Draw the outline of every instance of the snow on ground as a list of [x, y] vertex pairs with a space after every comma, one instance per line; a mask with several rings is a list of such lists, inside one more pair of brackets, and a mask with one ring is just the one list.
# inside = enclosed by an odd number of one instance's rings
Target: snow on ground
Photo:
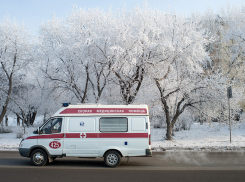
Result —
[[[215, 123], [210, 124], [206, 123], [202, 125], [199, 123], [194, 123], [189, 130], [185, 130], [174, 132], [173, 141], [168, 141], [164, 139], [166, 132], [166, 128], [162, 128], [156, 129], [151, 126], [151, 135], [152, 147], [153, 151], [178, 150], [193, 150], [197, 151], [199, 150], [214, 151], [237, 150], [245, 150], [245, 124], [240, 124], [232, 127], [232, 143], [230, 143], [230, 139], [229, 126], [223, 124]], [[18, 132], [20, 132], [24, 129], [22, 127], [10, 126], [9, 128], [14, 132], [6, 134], [0, 134], [0, 150], [17, 150], [21, 139], [16, 138]], [[27, 129], [27, 133], [23, 136], [25, 137], [32, 133], [38, 127], [31, 127]]]
[[168, 141], [164, 139], [166, 132], [166, 128], [156, 129], [151, 129], [152, 141], [152, 149], [157, 151], [174, 150], [205, 150], [209, 151], [238, 150], [245, 150], [245, 124], [239, 124], [232, 127], [232, 135], [231, 139], [232, 141], [230, 144], [230, 135], [229, 126], [225, 125], [226, 124], [213, 123], [200, 125], [200, 123], [194, 123], [189, 130], [185, 130], [174, 132], [173, 141]]
[[[23, 133], [23, 127], [12, 126], [6, 127], [4, 127], [9, 129], [13, 132], [11, 133], [4, 133], [6, 134], [0, 133], [0, 150], [18, 150], [19, 145], [22, 139], [23, 138], [17, 138], [17, 133]], [[26, 134], [23, 135], [24, 138], [33, 133], [33, 131], [37, 129], [37, 126], [36, 128], [32, 127], [28, 127], [30, 128], [26, 128]]]

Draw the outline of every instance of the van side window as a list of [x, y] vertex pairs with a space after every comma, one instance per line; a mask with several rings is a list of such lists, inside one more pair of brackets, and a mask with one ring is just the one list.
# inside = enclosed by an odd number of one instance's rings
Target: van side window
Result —
[[61, 132], [62, 122], [62, 118], [52, 118], [54, 119], [50, 119], [42, 128], [43, 135], [44, 134], [59, 133]]
[[128, 119], [125, 117], [104, 117], [100, 118], [100, 131], [103, 132], [127, 132], [128, 130]]

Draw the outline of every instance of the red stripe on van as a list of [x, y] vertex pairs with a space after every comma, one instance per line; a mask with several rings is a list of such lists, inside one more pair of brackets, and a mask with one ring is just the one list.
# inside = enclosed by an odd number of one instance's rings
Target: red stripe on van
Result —
[[147, 114], [147, 109], [141, 108], [67, 108], [65, 109], [58, 114]]
[[65, 138], [80, 138], [80, 133], [66, 133], [65, 136]]
[[[66, 133], [65, 136], [65, 138], [148, 138], [148, 133]], [[64, 134], [62, 133], [58, 133], [60, 134], [48, 134], [46, 135], [30, 136], [25, 139], [48, 139], [59, 138], [63, 138]]]
[[56, 134], [52, 134], [44, 135], [40, 135], [39, 134], [38, 139], [45, 139], [48, 138], [46, 139], [50, 138], [52, 139], [53, 138], [63, 138], [64, 133], [63, 135], [63, 133], [60, 133]]
[[48, 139], [59, 138], [63, 138], [64, 133], [63, 135], [63, 133], [60, 133], [56, 134], [48, 134], [44, 135], [30, 136], [25, 139]]
[[37, 139], [39, 137], [37, 136], [30, 136], [26, 138], [24, 139]]
[[81, 136], [81, 133], [66, 133], [65, 136], [65, 138], [148, 138], [148, 133], [84, 133], [85, 137]]
[[[97, 133], [99, 134], [99, 138], [148, 138], [148, 133]], [[86, 138], [89, 138], [89, 134], [88, 137]]]

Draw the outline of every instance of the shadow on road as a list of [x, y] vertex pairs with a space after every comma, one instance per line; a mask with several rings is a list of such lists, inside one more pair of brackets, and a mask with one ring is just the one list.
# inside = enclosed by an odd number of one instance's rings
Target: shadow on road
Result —
[[[153, 153], [153, 157], [133, 157], [129, 158], [129, 163], [127, 163], [127, 158], [122, 158], [122, 162], [116, 169], [129, 169], [127, 170], [136, 169], [143, 169], [147, 170], [152, 169], [159, 169], [163, 170], [170, 169], [188, 169], [192, 168], [195, 169], [199, 168], [212, 169], [240, 169], [245, 170], [245, 157], [244, 152], [206, 152], [172, 151], [170, 152], [157, 152]], [[51, 168], [84, 168], [99, 169], [106, 168], [103, 161], [103, 158], [90, 159], [86, 158], [70, 158], [58, 158], [53, 162], [46, 165], [46, 167]], [[2, 154], [2, 158], [0, 154], [0, 167], [34, 167], [29, 158], [25, 158], [21, 157], [18, 153], [10, 153], [10, 157], [7, 152], [0, 152]]]
[[[46, 166], [49, 167], [77, 167], [96, 168], [107, 168], [104, 164], [103, 159], [98, 158], [94, 159], [90, 159], [82, 158], [84, 159], [74, 158], [60, 158], [62, 159], [57, 159], [55, 160], [51, 163], [47, 163]], [[20, 167], [20, 166], [24, 167], [31, 166], [29, 167], [34, 167], [30, 160], [30, 158], [0, 158], [0, 166], [9, 166], [9, 167], [13, 166], [17, 167], [16, 166]], [[146, 166], [148, 165], [143, 163], [132, 161], [128, 163], [127, 163], [126, 159], [122, 159], [122, 161], [120, 164], [121, 168], [123, 166], [142, 166], [142, 165]]]

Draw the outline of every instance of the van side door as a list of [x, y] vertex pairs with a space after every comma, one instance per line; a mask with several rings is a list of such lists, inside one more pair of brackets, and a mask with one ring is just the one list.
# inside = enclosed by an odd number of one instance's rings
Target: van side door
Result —
[[38, 145], [45, 147], [49, 152], [52, 155], [62, 155], [63, 143], [63, 135], [64, 137], [62, 123], [63, 123], [63, 119], [62, 117], [56, 118], [52, 118], [47, 121], [40, 129], [39, 135], [38, 138]]
[[98, 156], [98, 133], [96, 133], [96, 117], [67, 117], [67, 124], [64, 132], [66, 133], [64, 139], [64, 144], [63, 153], [67, 156], [88, 157], [94, 157]]

